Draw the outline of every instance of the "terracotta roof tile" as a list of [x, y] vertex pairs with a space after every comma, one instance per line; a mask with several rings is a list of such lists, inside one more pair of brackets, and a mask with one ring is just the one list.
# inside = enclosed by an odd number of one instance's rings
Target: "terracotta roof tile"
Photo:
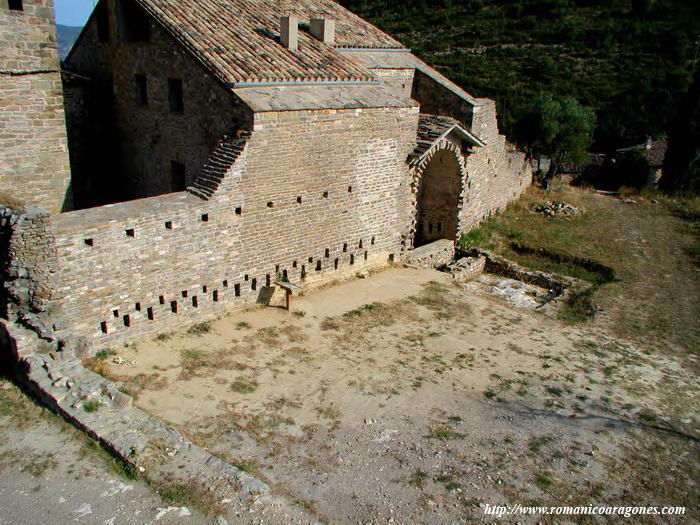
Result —
[[[227, 84], [270, 82], [349, 81], [371, 81], [375, 78], [368, 70], [310, 35], [306, 30], [311, 18], [324, 17], [334, 18], [336, 25], [336, 47], [357, 48], [404, 49], [400, 43], [331, 0], [185, 0], [135, 0], [209, 68], [218, 77]], [[293, 52], [279, 44], [280, 16], [295, 14], [300, 21], [298, 50]]]

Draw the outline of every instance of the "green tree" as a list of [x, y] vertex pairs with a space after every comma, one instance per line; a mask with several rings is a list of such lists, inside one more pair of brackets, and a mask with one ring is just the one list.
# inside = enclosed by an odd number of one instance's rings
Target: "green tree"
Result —
[[592, 143], [596, 122], [595, 113], [591, 109], [581, 106], [574, 98], [568, 97], [561, 98], [545, 94], [534, 99], [523, 108], [515, 125], [515, 134], [517, 142], [527, 148], [529, 155], [538, 158], [545, 156], [551, 159], [547, 179], [553, 178], [559, 171], [564, 163], [580, 163], [584, 160], [589, 147]]

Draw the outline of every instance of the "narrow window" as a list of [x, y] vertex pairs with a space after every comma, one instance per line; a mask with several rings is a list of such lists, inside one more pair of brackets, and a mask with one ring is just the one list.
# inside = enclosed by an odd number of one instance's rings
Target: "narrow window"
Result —
[[170, 111], [176, 113], [181, 113], [184, 111], [183, 88], [183, 83], [181, 79], [168, 79], [168, 94]]
[[165, 298], [162, 294], [160, 297], [159, 295], [159, 303], [162, 305], [166, 304], [165, 303]]
[[176, 301], [171, 301], [171, 311], [174, 313], [178, 313], [178, 302]]
[[257, 279], [255, 278], [254, 277], [251, 281], [251, 290], [255, 291], [257, 288]]
[[207, 293], [208, 289], [209, 288], [205, 285], [202, 287], [203, 293]]
[[352, 186], [348, 186], [348, 191], [350, 194], [353, 190]]
[[347, 243], [344, 243], [343, 246], [343, 251], [344, 253], [347, 252]]
[[297, 268], [298, 266], [298, 264], [296, 260], [292, 263], [293, 268]]
[[198, 298], [197, 296], [193, 296], [192, 299], [192, 306], [196, 308], [197, 306], [198, 308]]
[[334, 267], [337, 271], [339, 264], [339, 259], [336, 258], [334, 261]]
[[270, 287], [271, 283], [271, 278], [270, 274], [266, 274], [266, 287]]
[[296, 202], [300, 204], [302, 203], [302, 198], [303, 197], [299, 196], [296, 198]]
[[141, 304], [137, 302], [136, 304], [135, 302], [135, 310], [137, 311], [141, 311]]
[[107, 1], [103, 1], [98, 4], [96, 11], [96, 15], [98, 38], [100, 42], [106, 42], [110, 40], [110, 36], [109, 15]]
[[328, 248], [326, 248], [325, 251], [325, 258], [329, 258], [330, 254], [330, 252]]
[[10, 10], [21, 11], [23, 11], [23, 4], [22, 0], [8, 0], [8, 6]]
[[395, 259], [395, 255], [392, 253], [393, 254], [389, 254], [389, 262], [392, 263], [393, 263]]
[[302, 265], [301, 268], [301, 278], [302, 280], [306, 278], [306, 270], [305, 265]]
[[249, 280], [249, 276], [250, 275], [246, 274], [244, 276], [244, 281], [248, 282], [247, 281]]
[[375, 238], [374, 235], [371, 239], [371, 245], [375, 245]]
[[223, 287], [226, 288], [228, 287], [228, 281], [226, 280], [225, 279], [222, 283]]
[[147, 318], [152, 321], [155, 320], [154, 311], [152, 307], [148, 307], [150, 308], [147, 308]]
[[148, 100], [147, 79], [146, 75], [138, 74], [134, 76], [135, 86], [136, 92], [135, 90], [136, 104], [143, 106], [148, 106]]
[[100, 326], [102, 333], [107, 334], [108, 332], [108, 326], [106, 321], [102, 321], [104, 322], [101, 322]]
[[276, 275], [279, 274], [280, 269], [280, 265], [278, 263], [275, 267], [275, 273]]
[[364, 260], [367, 261], [368, 257], [368, 253], [366, 250], [364, 253]]
[[358, 245], [359, 249], [362, 249], [363, 247], [363, 241], [364, 240], [360, 239]]
[[181, 292], [182, 297], [185, 298], [188, 296], [188, 292], [189, 291], [185, 290]]
[[127, 314], [123, 316], [123, 323], [125, 327], [130, 327], [131, 325], [130, 316], [131, 315]]
[[316, 271], [321, 271], [322, 267], [321, 265], [321, 261], [319, 259], [316, 264]]
[[354, 265], [354, 256], [352, 253], [350, 256], [350, 265]]
[[214, 302], [218, 302], [219, 300], [219, 294], [217, 290], [215, 290], [214, 292], [213, 290], [212, 297]]
[[117, 309], [113, 310], [113, 316], [116, 318], [120, 317], [119, 316], [119, 311], [120, 310]]
[[312, 263], [313, 261], [313, 257], [309, 257], [308, 260], [309, 263]]
[[174, 160], [170, 162], [170, 191], [185, 191], [187, 188], [187, 172], [184, 164], [183, 164]]
[[241, 293], [240, 284], [234, 284], [234, 294], [236, 297], [240, 297]]
[[282, 273], [283, 281], [288, 282], [288, 272], [286, 268]]

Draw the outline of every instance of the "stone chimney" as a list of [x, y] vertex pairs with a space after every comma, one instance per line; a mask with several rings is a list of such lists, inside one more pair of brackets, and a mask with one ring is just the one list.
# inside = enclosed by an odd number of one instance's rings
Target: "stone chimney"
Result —
[[315, 38], [327, 45], [333, 45], [335, 41], [335, 20], [327, 18], [313, 18], [310, 22], [310, 32]]
[[281, 21], [280, 40], [282, 45], [291, 51], [296, 51], [298, 48], [298, 18], [293, 15], [288, 15], [290, 16], [281, 17]]

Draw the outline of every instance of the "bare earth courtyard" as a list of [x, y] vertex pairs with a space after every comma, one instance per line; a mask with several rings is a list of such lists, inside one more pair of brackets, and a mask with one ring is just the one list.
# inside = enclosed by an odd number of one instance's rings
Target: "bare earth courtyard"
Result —
[[[275, 306], [230, 314], [210, 324], [104, 352], [89, 365], [121, 383], [123, 390], [136, 396], [138, 406], [171, 424], [210, 451], [269, 482], [273, 489], [330, 523], [468, 523], [493, 521], [483, 513], [483, 504], [584, 505], [691, 505], [697, 482], [687, 465], [697, 461], [698, 378], [693, 374], [695, 356], [649, 355], [637, 346], [608, 337], [599, 330], [566, 324], [531, 310], [514, 308], [479, 283], [457, 284], [442, 272], [394, 267], [370, 276], [293, 299], [291, 313]], [[561, 523], [565, 521], [522, 517], [519, 522]], [[664, 522], [697, 523], [692, 514]], [[671, 408], [679, 424], [669, 425], [663, 416]]]

